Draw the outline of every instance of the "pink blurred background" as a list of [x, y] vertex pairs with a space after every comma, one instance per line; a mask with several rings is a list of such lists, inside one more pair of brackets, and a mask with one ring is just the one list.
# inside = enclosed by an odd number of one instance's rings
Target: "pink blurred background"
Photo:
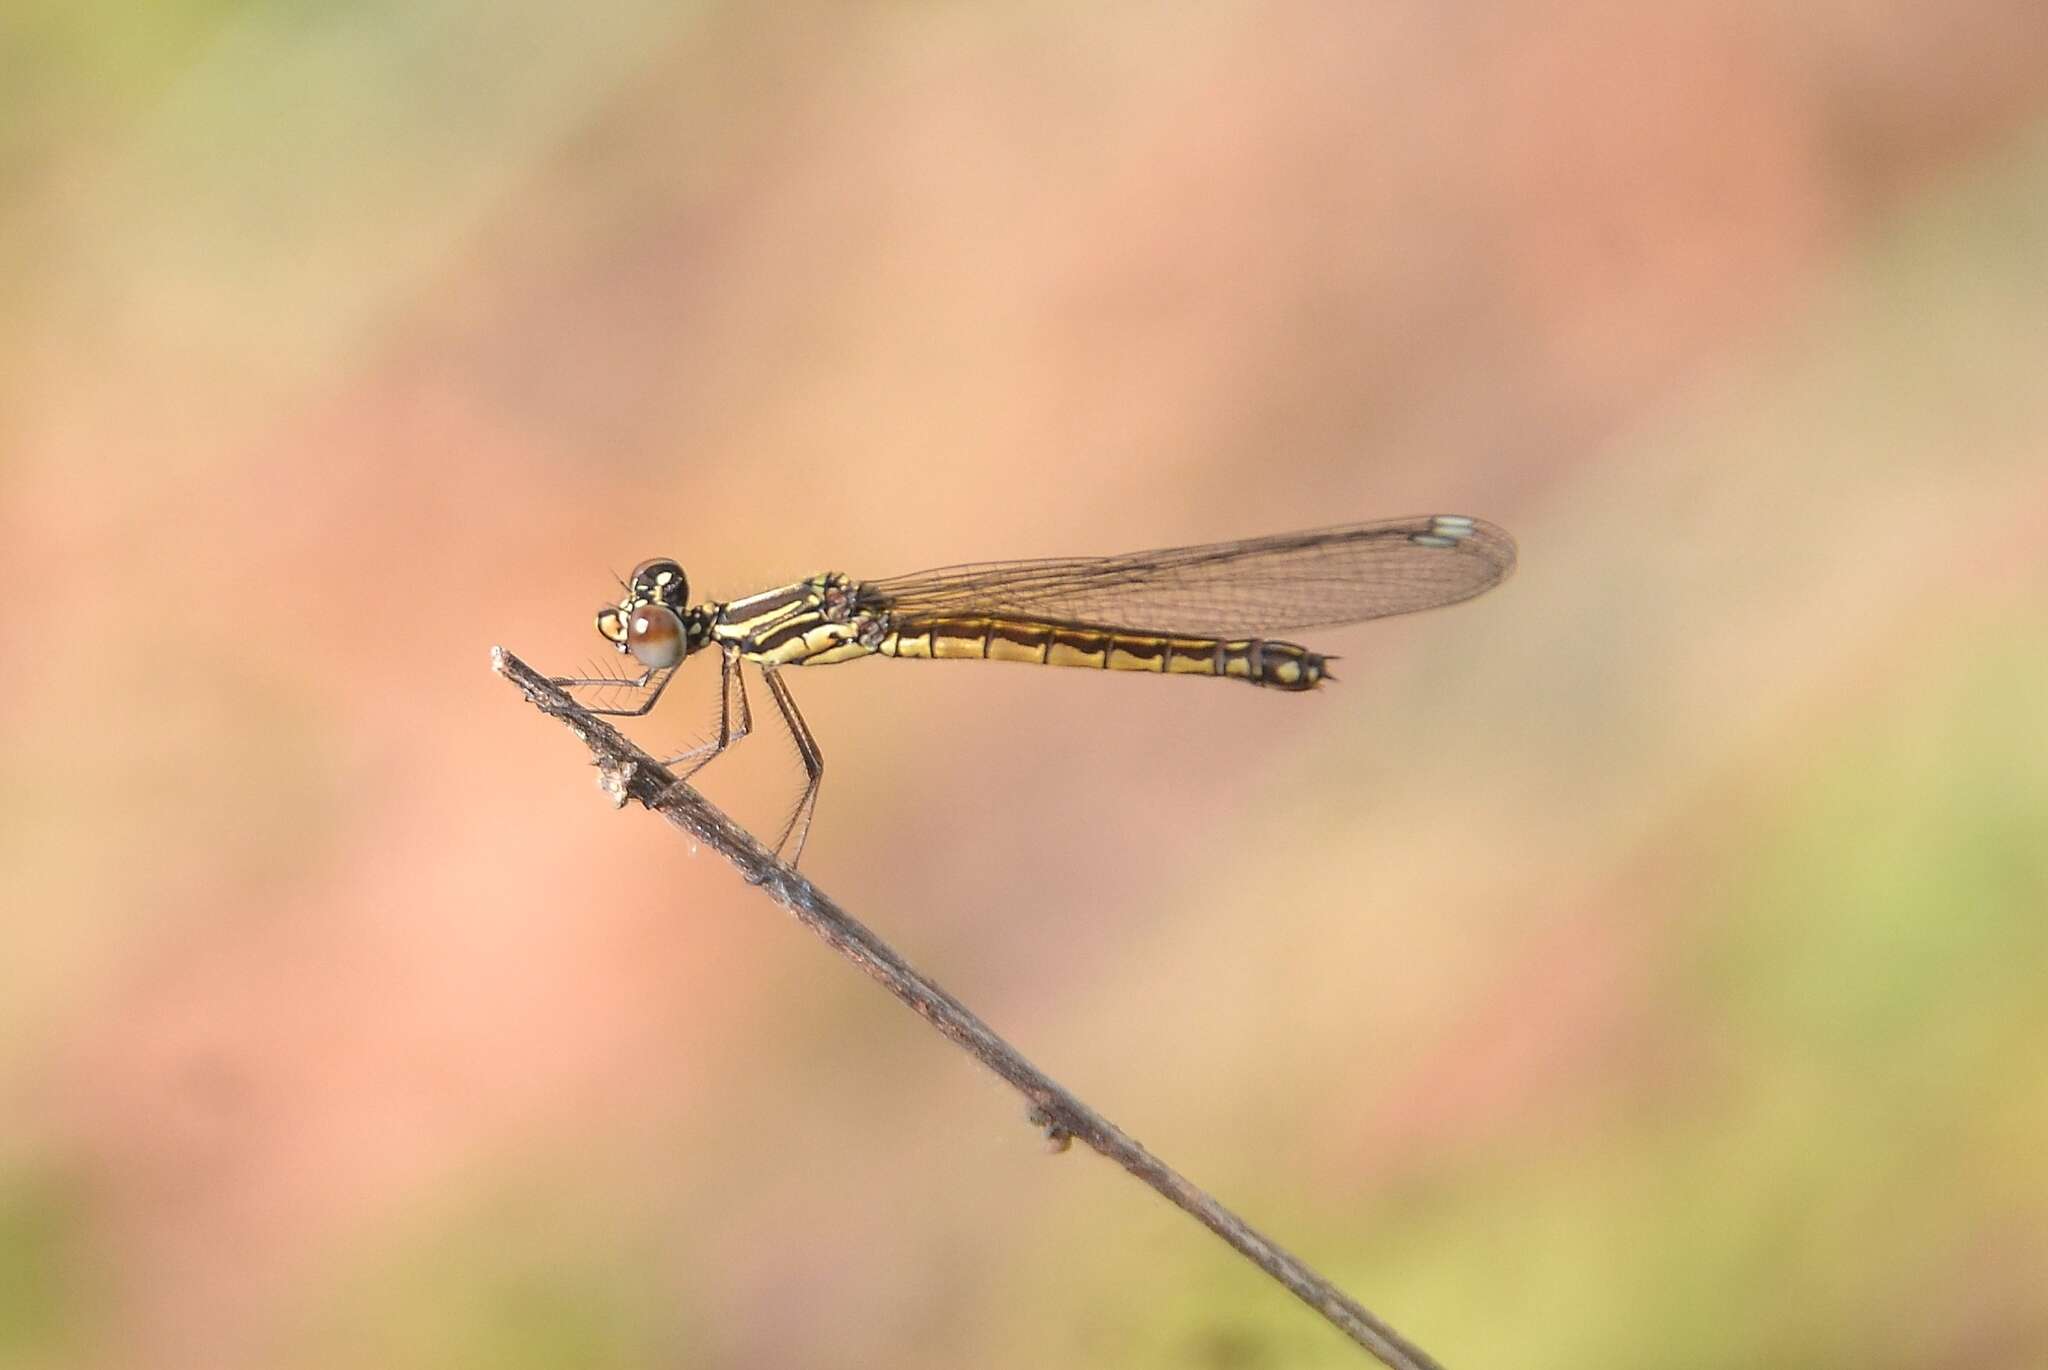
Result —
[[[1306, 698], [1146, 677], [876, 661], [792, 677], [830, 764], [806, 870], [1065, 1082], [1452, 1365], [2037, 1366], [2048, 1360], [2048, 68], [2048, 9], [2036, 2], [1396, 6], [542, 5], [14, 2], [0, 21], [0, 901], [0, 1367], [1354, 1365], [1356, 1351], [1189, 1222], [1088, 1154], [1048, 1160], [1014, 1097], [657, 820], [603, 803], [577, 744], [489, 673], [492, 643], [567, 672], [600, 655], [589, 615], [634, 560], [673, 553], [702, 592], [727, 597], [830, 568], [875, 577], [961, 560], [1116, 551], [1423, 511], [1485, 514], [1521, 539], [1517, 578], [1459, 610], [1309, 638], [1346, 658], [1342, 684]], [[768, 729], [701, 778], [744, 819], [771, 830], [798, 778], [791, 750]], [[704, 662], [635, 735], [679, 747], [708, 724], [717, 671]]]

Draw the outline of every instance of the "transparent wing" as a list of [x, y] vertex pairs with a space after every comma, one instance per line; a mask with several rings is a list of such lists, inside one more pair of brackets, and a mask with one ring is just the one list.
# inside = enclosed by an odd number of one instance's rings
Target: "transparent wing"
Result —
[[1222, 637], [1257, 636], [1275, 630], [1355, 622], [1439, 607], [1481, 594], [1511, 573], [1517, 554], [1512, 537], [1495, 525], [1466, 516], [1424, 515], [1199, 546], [1152, 550], [1115, 556], [969, 564], [863, 583], [857, 592], [863, 605], [910, 615], [1011, 616]]

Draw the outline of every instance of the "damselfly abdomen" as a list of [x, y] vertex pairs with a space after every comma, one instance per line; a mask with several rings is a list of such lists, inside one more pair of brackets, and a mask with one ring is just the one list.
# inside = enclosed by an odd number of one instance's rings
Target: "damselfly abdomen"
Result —
[[777, 840], [777, 852], [795, 839], [792, 861], [800, 857], [822, 777], [822, 757], [778, 672], [785, 666], [819, 665], [871, 656], [1015, 661], [1046, 665], [1230, 678], [1266, 688], [1303, 692], [1329, 678], [1326, 655], [1265, 635], [1272, 631], [1351, 623], [1434, 608], [1472, 598], [1501, 581], [1515, 566], [1515, 544], [1504, 530], [1473, 517], [1438, 515], [1370, 522], [1240, 541], [1102, 557], [972, 564], [867, 582], [831, 572], [732, 601], [690, 604], [684, 571], [674, 560], [652, 559], [634, 568], [618, 604], [605, 604], [596, 618], [600, 634], [644, 668], [637, 678], [563, 678], [558, 685], [628, 687], [642, 694], [636, 705], [592, 711], [627, 716], [647, 714], [689, 654], [716, 646], [723, 667], [719, 729], [712, 741], [667, 760], [684, 780], [751, 729], [740, 663], [754, 661], [795, 740], [807, 774], [806, 789]]

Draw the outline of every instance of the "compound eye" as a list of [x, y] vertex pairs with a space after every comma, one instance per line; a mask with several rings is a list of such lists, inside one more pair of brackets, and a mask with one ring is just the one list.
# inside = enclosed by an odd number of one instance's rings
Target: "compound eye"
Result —
[[601, 608], [595, 618], [597, 630], [621, 652], [628, 650], [626, 617], [617, 605], [607, 604]]
[[652, 670], [675, 666], [684, 656], [686, 644], [682, 623], [674, 612], [658, 604], [644, 604], [632, 610], [627, 618], [626, 646], [637, 661]]
[[663, 557], [644, 561], [635, 567], [628, 581], [636, 596], [671, 605], [684, 605], [688, 598], [688, 585], [683, 570], [675, 561]]

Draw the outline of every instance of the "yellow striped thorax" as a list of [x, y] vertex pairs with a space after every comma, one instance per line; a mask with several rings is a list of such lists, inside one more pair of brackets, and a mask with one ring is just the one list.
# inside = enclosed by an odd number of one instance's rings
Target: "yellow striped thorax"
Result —
[[709, 630], [713, 641], [731, 646], [747, 658], [766, 665], [824, 664], [869, 654], [886, 628], [881, 615], [857, 609], [857, 584], [842, 573], [827, 573], [716, 606]]

